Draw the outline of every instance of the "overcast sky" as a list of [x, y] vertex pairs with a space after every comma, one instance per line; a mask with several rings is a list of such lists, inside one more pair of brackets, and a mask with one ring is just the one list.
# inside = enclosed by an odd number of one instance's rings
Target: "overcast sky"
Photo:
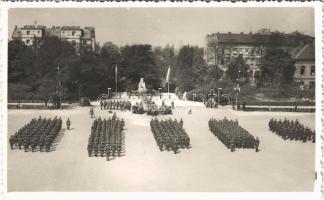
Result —
[[160, 45], [173, 44], [176, 46], [187, 44], [203, 46], [205, 45], [204, 37], [208, 34], [215, 32], [232, 32], [234, 33], [256, 31], [262, 28], [268, 28], [288, 33], [297, 30], [309, 35], [314, 36], [314, 12], [313, 8], [134, 8], [130, 9], [122, 8], [103, 8], [81, 9], [23, 9], [11, 9], [9, 12], [9, 25], [8, 29], [10, 38], [15, 25], [20, 26], [34, 24], [36, 19], [37, 25], [44, 25], [50, 27], [53, 25], [60, 26], [91, 26], [95, 27], [96, 35], [96, 39], [101, 45], [105, 42], [110, 41], [118, 45], [132, 44], [137, 43], [148, 43], [155, 46]]

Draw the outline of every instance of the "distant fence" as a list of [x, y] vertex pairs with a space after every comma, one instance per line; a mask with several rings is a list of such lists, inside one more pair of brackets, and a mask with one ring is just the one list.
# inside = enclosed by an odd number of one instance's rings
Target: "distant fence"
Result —
[[[8, 109], [56, 109], [53, 105], [49, 105], [47, 106], [40, 104], [14, 104], [10, 103], [9, 105], [8, 103]], [[61, 109], [65, 109], [73, 107], [71, 106], [73, 105], [62, 104], [61, 107]]]
[[296, 103], [297, 105], [298, 106], [315, 106], [315, 101], [304, 101], [296, 102], [292, 101], [288, 102], [282, 101], [246, 101], [246, 106], [250, 106], [248, 105], [255, 106], [295, 106]]
[[247, 106], [243, 109], [240, 110], [247, 111], [261, 111], [278, 112], [303, 112], [312, 113], [316, 112], [316, 108], [312, 107], [304, 107], [298, 108], [297, 106], [297, 109], [293, 107], [249, 107]]

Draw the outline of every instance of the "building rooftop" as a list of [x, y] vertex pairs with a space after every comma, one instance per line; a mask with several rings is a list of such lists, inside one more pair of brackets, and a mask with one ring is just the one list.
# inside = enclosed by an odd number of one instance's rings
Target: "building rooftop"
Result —
[[293, 51], [292, 53], [292, 57], [297, 60], [315, 60], [315, 40], [312, 40], [312, 41], [301, 48], [299, 48]]
[[21, 28], [18, 28], [16, 27], [12, 35], [13, 40], [14, 39], [18, 39], [21, 38]]
[[[297, 46], [302, 42], [297, 36], [275, 32], [271, 34], [249, 33], [247, 34], [242, 32], [240, 33], [233, 33], [229, 32], [227, 33], [214, 33], [210, 35], [207, 35], [207, 39], [210, 38], [215, 38], [217, 37], [219, 43], [228, 44], [234, 44], [259, 45], [261, 44], [266, 45], [287, 46]], [[312, 37], [308, 36], [304, 36], [303, 40], [308, 40]]]
[[228, 33], [218, 33], [216, 34], [219, 42], [222, 43], [230, 43], [245, 44], [249, 44], [254, 43], [254, 41], [252, 35], [253, 34], [246, 34], [242, 33], [238, 34]]
[[60, 29], [65, 30], [81, 30], [81, 27], [79, 26], [64, 26]]

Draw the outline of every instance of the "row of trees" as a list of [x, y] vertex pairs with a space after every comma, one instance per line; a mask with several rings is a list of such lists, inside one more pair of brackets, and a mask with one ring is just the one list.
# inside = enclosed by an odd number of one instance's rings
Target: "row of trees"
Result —
[[[51, 99], [57, 95], [59, 80], [62, 84], [63, 99], [76, 100], [83, 96], [87, 96], [94, 99], [101, 93], [106, 93], [108, 88], [115, 89], [115, 71], [117, 66], [118, 91], [129, 91], [136, 90], [140, 78], [144, 77], [148, 89], [157, 89], [164, 86], [164, 80], [169, 66], [171, 66], [171, 91], [177, 90], [181, 92], [195, 90], [216, 88], [221, 86], [226, 92], [233, 92], [234, 85], [238, 83], [252, 95], [259, 91], [264, 93], [278, 91], [284, 96], [288, 94], [284, 90], [292, 91], [290, 87], [297, 88], [293, 81], [294, 69], [294, 62], [289, 53], [284, 49], [273, 47], [263, 48], [264, 54], [261, 60], [261, 73], [256, 78], [257, 87], [253, 88], [248, 83], [251, 76], [251, 71], [242, 56], [233, 57], [228, 64], [226, 73], [219, 69], [217, 63], [211, 66], [207, 64], [204, 56], [205, 50], [197, 46], [185, 45], [177, 52], [174, 47], [169, 45], [162, 47], [153, 47], [147, 44], [128, 45], [120, 47], [110, 42], [105, 43], [97, 52], [86, 52], [77, 56], [74, 45], [54, 37], [48, 37], [43, 40], [38, 48], [27, 47], [23, 42], [15, 40], [9, 42], [8, 69], [8, 92], [9, 98], [30, 99]], [[215, 57], [221, 55], [216, 53]]]
[[8, 90], [9, 98], [20, 99], [49, 99], [56, 95], [59, 88], [59, 81], [62, 83], [63, 99], [68, 99], [75, 100], [83, 96], [87, 96], [95, 99], [99, 94], [107, 92], [107, 88], [115, 88], [115, 71], [117, 66], [118, 91], [131, 91], [137, 89], [137, 85], [141, 77], [144, 77], [149, 89], [156, 89], [162, 86], [162, 80], [166, 73], [168, 66], [176, 64], [176, 54], [173, 46], [169, 46], [152, 48], [152, 46], [147, 44], [129, 45], [120, 47], [110, 42], [104, 44], [98, 52], [85, 52], [80, 55], [76, 54], [74, 44], [63, 41], [55, 37], [48, 37], [43, 39], [38, 48], [28, 47], [22, 41], [14, 40], [10, 41], [8, 45]]

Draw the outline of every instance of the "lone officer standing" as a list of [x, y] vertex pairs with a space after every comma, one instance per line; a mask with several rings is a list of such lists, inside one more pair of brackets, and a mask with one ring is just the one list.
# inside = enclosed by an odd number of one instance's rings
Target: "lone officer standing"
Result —
[[256, 137], [255, 144], [255, 149], [257, 153], [259, 150], [259, 145], [260, 141], [259, 141], [258, 137]]
[[90, 117], [93, 118], [94, 112], [93, 108], [90, 108]]
[[70, 128], [71, 122], [69, 118], [68, 118], [66, 122], [67, 127], [68, 131]]

